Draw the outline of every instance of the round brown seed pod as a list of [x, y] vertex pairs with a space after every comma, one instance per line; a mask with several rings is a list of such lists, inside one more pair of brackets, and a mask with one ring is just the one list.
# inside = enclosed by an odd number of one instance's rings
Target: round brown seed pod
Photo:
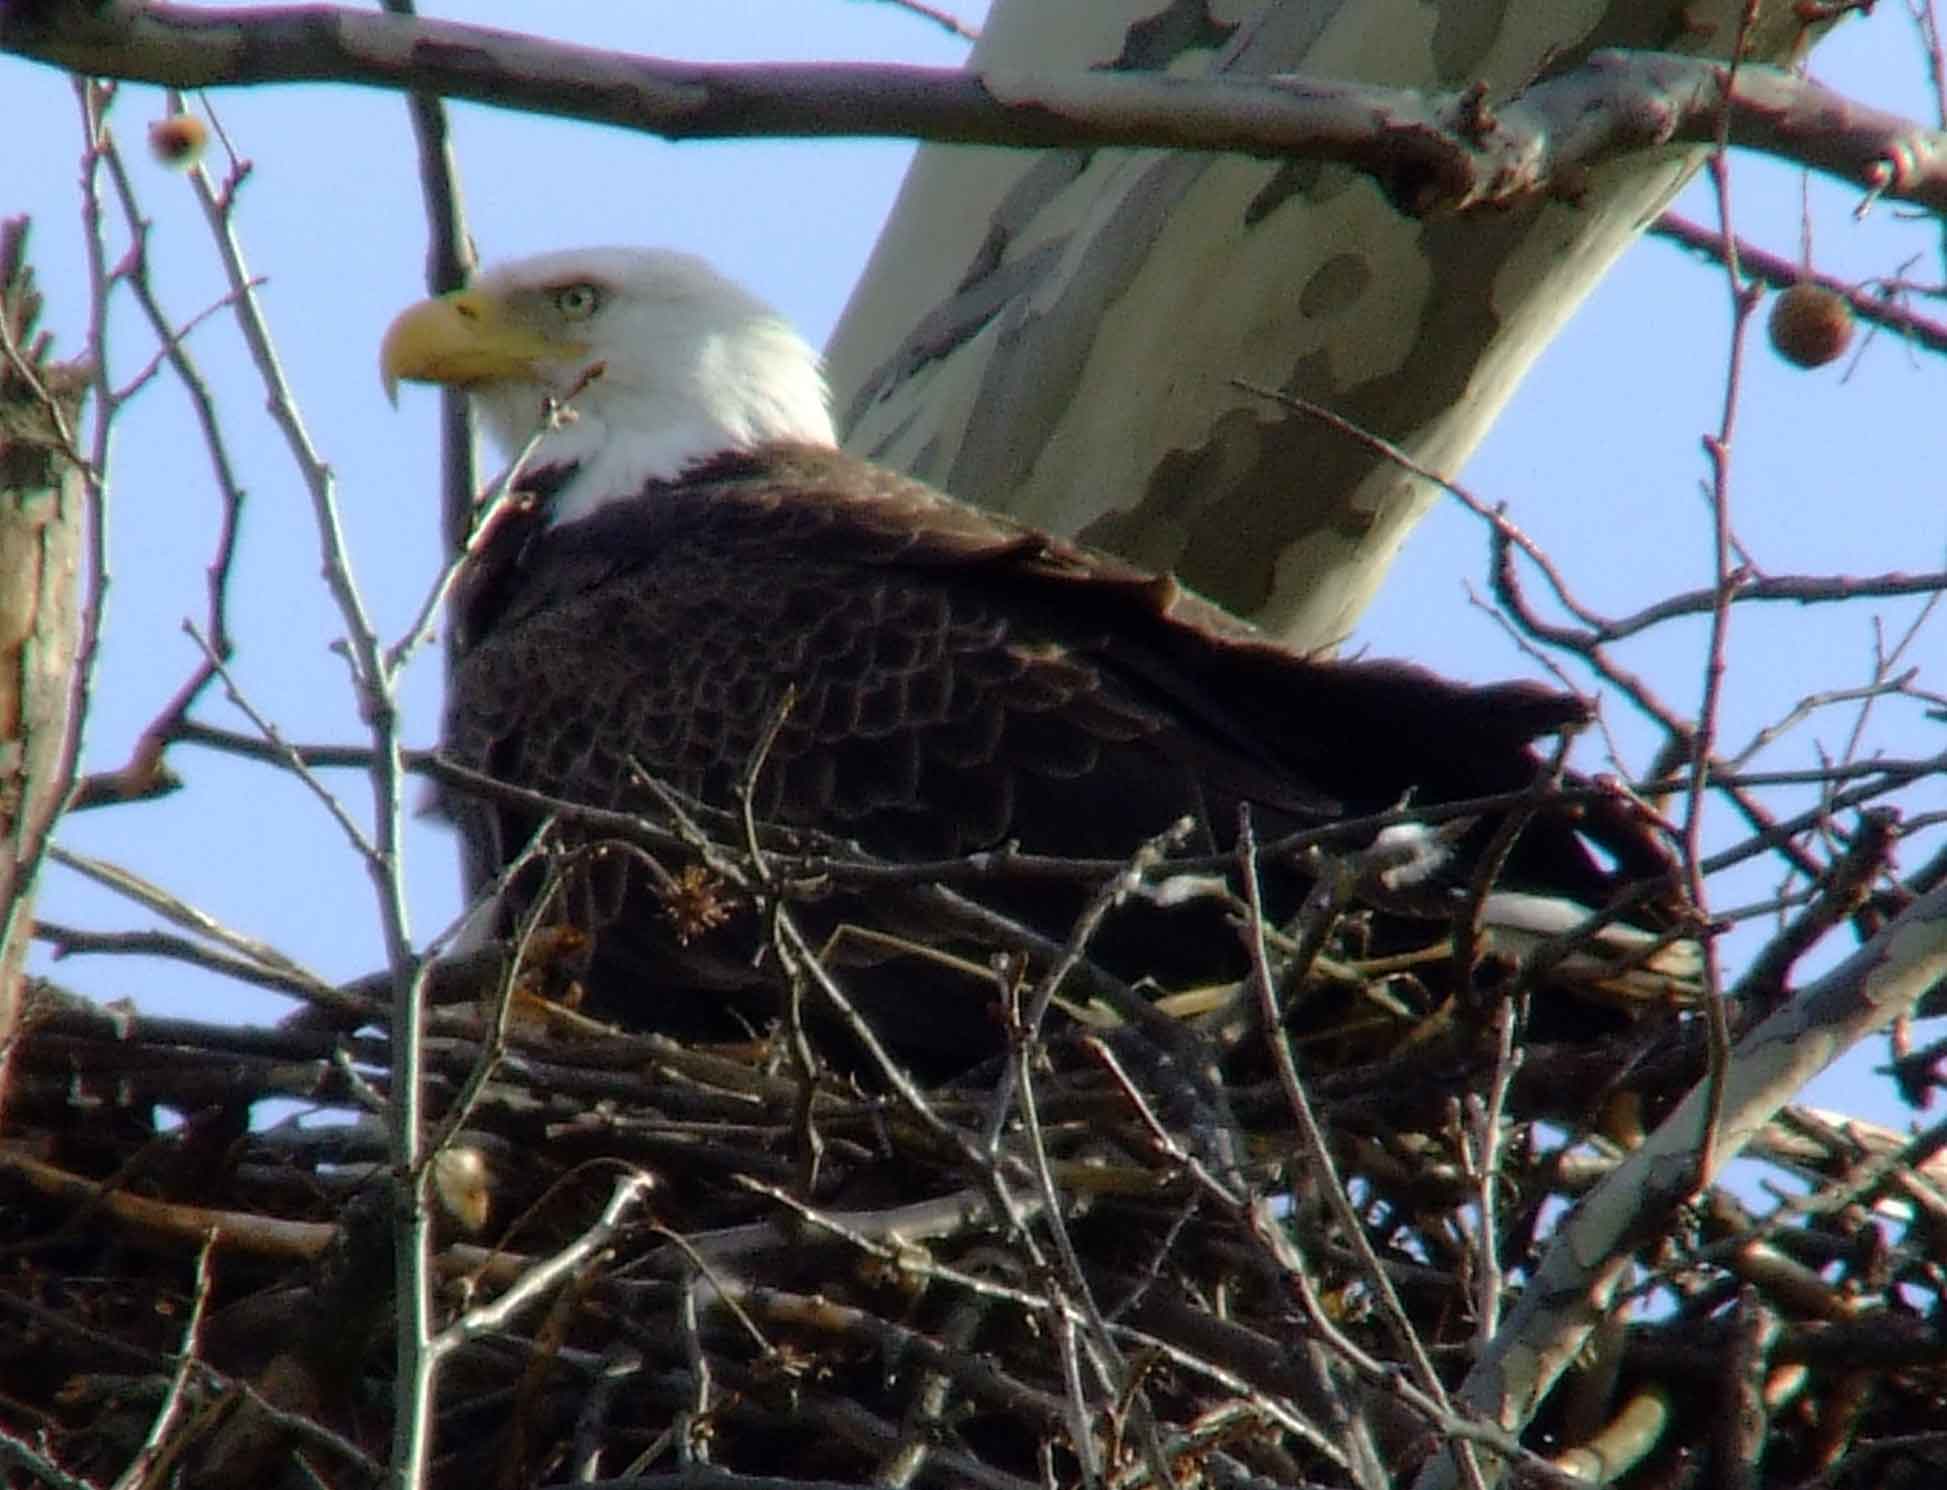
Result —
[[199, 160], [207, 143], [208, 135], [207, 127], [200, 118], [186, 112], [163, 117], [149, 126], [149, 143], [152, 154], [163, 165], [186, 170]]
[[1770, 340], [1775, 350], [1786, 360], [1804, 369], [1826, 365], [1845, 354], [1853, 333], [1853, 314], [1845, 298], [1826, 286], [1804, 280], [1778, 295], [1773, 304], [1768, 323]]

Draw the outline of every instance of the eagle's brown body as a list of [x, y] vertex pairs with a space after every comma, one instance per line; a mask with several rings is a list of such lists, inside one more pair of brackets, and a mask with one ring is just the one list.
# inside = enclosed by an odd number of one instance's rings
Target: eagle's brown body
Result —
[[[1531, 742], [1585, 718], [1580, 701], [1528, 684], [1464, 687], [1407, 666], [1313, 660], [1270, 642], [1169, 582], [966, 507], [924, 486], [830, 448], [775, 444], [713, 460], [570, 524], [546, 526], [546, 491], [571, 472], [541, 472], [539, 506], [491, 538], [463, 586], [446, 747], [463, 764], [579, 804], [649, 810], [642, 771], [703, 802], [728, 807], [788, 689], [796, 696], [757, 777], [756, 815], [771, 822], [822, 829], [892, 859], [933, 858], [1014, 842], [1033, 853], [1122, 857], [1187, 813], [1212, 847], [1228, 844], [1245, 803], [1263, 836], [1414, 802], [1435, 803], [1522, 789], [1541, 766]], [[584, 911], [598, 937], [590, 982], [602, 1010], [685, 1029], [736, 985], [761, 986], [748, 923], [681, 943], [639, 873]], [[1615, 882], [1581, 846], [1578, 826], [1629, 869], [1660, 868], [1656, 846], [1624, 816], [1542, 815], [1525, 831], [1509, 863], [1509, 882], [1598, 904]], [[453, 804], [479, 878], [509, 861], [536, 826], [537, 817], [473, 800]], [[1110, 939], [1125, 964], [1155, 957], [1183, 972], [1182, 937], [1157, 917], [1155, 933]], [[1044, 889], [1015, 894], [1008, 907], [1059, 937], [1080, 900]], [[909, 1009], [901, 1024], [923, 1043], [964, 1041], [967, 1021]], [[1216, 944], [1196, 957], [1212, 976], [1237, 960], [1237, 941], [1219, 928]]]

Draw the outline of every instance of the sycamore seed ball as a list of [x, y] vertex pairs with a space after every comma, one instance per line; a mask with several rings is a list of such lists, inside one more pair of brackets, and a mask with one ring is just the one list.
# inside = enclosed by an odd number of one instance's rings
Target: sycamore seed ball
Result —
[[1809, 281], [1797, 283], [1776, 298], [1769, 317], [1769, 334], [1774, 349], [1786, 360], [1802, 368], [1814, 368], [1828, 364], [1845, 354], [1853, 333], [1853, 313], [1844, 297], [1821, 285]]
[[207, 142], [208, 129], [199, 117], [187, 113], [178, 113], [156, 121], [149, 127], [149, 144], [154, 157], [164, 165], [184, 169], [194, 165], [201, 156]]

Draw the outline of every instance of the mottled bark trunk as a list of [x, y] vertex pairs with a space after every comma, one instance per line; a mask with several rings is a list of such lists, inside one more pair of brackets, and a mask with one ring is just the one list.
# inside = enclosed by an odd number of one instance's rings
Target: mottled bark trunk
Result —
[[6, 337], [0, 348], [0, 1111], [4, 1105], [7, 1062], [21, 1014], [25, 955], [32, 931], [35, 881], [44, 848], [71, 784], [76, 719], [74, 671], [77, 662], [79, 582], [86, 519], [84, 484], [70, 445], [85, 392], [85, 378], [76, 368], [50, 363], [32, 328], [38, 305], [24, 261], [25, 219], [0, 224], [0, 314]]
[[[1343, 167], [1149, 151], [1004, 152], [932, 147], [922, 149], [827, 354], [850, 448], [908, 469], [960, 495], [1179, 574], [1197, 588], [1305, 646], [1330, 645], [1351, 628], [1432, 492], [1313, 420], [1237, 390], [1237, 378], [1302, 395], [1403, 446], [1425, 466], [1452, 472], [1472, 450], [1529, 364], [1607, 268], [1700, 161], [1696, 149], [1659, 150], [1594, 171], [1576, 202], [1539, 202], [1509, 213], [1423, 221], [1400, 215], [1368, 180]], [[1505, 0], [1093, 0], [1087, 5], [998, 0], [969, 66], [988, 73], [1098, 66], [1241, 75], [1291, 71], [1442, 92], [1484, 82], [1490, 104], [1607, 46], [1727, 54], [1737, 30], [1742, 0]], [[1766, 0], [1748, 54], [1778, 61], [1807, 38], [1789, 3]]]

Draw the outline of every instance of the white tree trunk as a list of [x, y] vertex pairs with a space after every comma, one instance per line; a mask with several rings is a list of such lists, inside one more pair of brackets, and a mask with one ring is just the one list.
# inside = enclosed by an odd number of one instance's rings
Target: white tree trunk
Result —
[[[959, 495], [1177, 573], [1191, 585], [1304, 646], [1327, 646], [1346, 635], [1432, 492], [1322, 425], [1234, 388], [1236, 378], [1301, 394], [1402, 445], [1424, 465], [1451, 472], [1469, 455], [1527, 366], [1610, 264], [1700, 161], [1696, 149], [1659, 150], [1592, 172], [1581, 199], [1449, 220], [1415, 220], [1394, 209], [1370, 180], [1345, 167], [1151, 151], [1014, 152], [930, 146], [920, 152], [827, 352], [841, 426], [852, 449], [909, 470]], [[1108, 65], [1192, 74], [1297, 72], [1444, 92], [1484, 82], [1489, 104], [1606, 46], [1727, 53], [1738, 28], [1739, 0], [1270, 0], [997, 1], [969, 66], [988, 75]], [[1767, 0], [1750, 55], [1778, 61], [1805, 38], [1787, 3]]]

